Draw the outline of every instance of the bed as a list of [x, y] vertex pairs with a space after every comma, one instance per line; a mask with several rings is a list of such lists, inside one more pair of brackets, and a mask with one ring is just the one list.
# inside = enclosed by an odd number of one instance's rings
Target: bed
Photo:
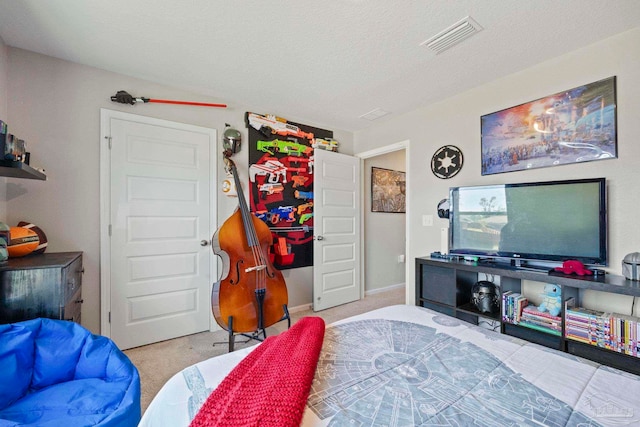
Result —
[[[607, 426], [640, 425], [640, 377], [467, 323], [422, 307], [397, 304], [333, 323], [327, 327], [301, 425], [308, 426], [517, 426], [529, 425], [560, 426]], [[187, 426], [212, 391], [239, 362], [253, 350], [255, 346], [210, 359], [188, 367], [171, 378], [152, 401], [142, 418], [140, 427]]]

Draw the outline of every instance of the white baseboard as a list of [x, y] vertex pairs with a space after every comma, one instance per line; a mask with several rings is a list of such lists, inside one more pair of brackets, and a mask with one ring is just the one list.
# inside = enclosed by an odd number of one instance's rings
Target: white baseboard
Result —
[[[399, 283], [382, 288], [365, 291], [365, 296], [389, 291], [405, 287], [405, 283]], [[306, 310], [312, 310], [312, 304], [310, 303], [308, 304], [304, 304], [297, 306], [288, 308], [289, 313], [294, 313]]]
[[294, 313], [306, 310], [311, 310], [312, 308], [312, 304], [310, 303], [308, 304], [304, 304], [297, 306], [288, 308], [289, 313]]
[[399, 288], [403, 288], [405, 287], [405, 283], [399, 283], [382, 288], [374, 289], [365, 291], [365, 296], [389, 291], [394, 290]]

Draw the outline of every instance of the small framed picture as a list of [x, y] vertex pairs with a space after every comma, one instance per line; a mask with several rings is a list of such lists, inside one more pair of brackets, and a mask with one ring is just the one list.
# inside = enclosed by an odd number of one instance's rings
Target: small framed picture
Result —
[[374, 167], [372, 167], [371, 180], [372, 201], [371, 208], [371, 212], [405, 213], [405, 195], [406, 183], [405, 172], [398, 171]]

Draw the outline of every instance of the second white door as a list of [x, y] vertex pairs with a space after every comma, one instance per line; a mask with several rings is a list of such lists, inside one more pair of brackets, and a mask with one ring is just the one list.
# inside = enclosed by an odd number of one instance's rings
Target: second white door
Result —
[[318, 149], [314, 153], [314, 257], [313, 280], [313, 310], [318, 311], [360, 299], [361, 290], [360, 277], [360, 158]]

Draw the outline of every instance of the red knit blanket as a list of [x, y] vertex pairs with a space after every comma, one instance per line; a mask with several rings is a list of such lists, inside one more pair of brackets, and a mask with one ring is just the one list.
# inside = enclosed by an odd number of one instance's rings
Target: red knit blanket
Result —
[[323, 319], [318, 317], [304, 317], [296, 323], [287, 331], [275, 336], [269, 337], [239, 363], [209, 396], [191, 423], [190, 427], [233, 426], [271, 426], [276, 427], [299, 426], [314, 376], [324, 336], [325, 325]]

